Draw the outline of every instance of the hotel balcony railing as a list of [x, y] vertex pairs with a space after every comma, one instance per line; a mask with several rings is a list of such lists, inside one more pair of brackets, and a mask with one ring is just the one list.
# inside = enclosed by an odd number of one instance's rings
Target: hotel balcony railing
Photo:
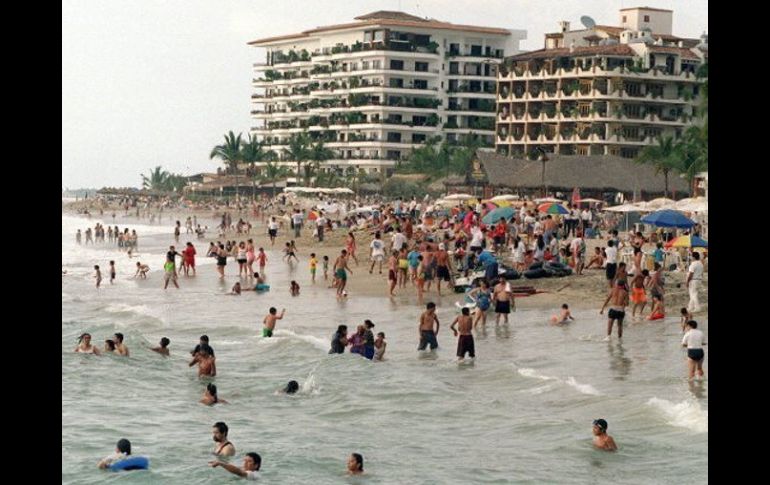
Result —
[[475, 53], [468, 51], [464, 53], [459, 51], [454, 50], [450, 50], [445, 52], [445, 58], [458, 57], [470, 57], [493, 58], [502, 59], [504, 55], [491, 52], [489, 53]]

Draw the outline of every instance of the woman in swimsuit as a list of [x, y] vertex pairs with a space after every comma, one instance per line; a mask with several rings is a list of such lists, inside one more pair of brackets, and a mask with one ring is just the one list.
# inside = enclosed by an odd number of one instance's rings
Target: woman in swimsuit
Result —
[[237, 247], [236, 254], [236, 259], [239, 265], [239, 278], [243, 273], [248, 277], [247, 264], [246, 247], [244, 242], [242, 240]]
[[355, 253], [356, 251], [356, 241], [353, 232], [349, 232], [346, 241], [346, 248], [348, 252], [348, 255], [352, 257], [358, 266], [358, 261]]
[[75, 348], [74, 352], [79, 353], [100, 355], [100, 351], [95, 346], [91, 345], [91, 335], [88, 333], [83, 333], [78, 339], [79, 345]]
[[398, 262], [398, 288], [405, 288], [406, 285], [408, 268], [409, 266], [407, 256], [408, 253], [406, 247], [402, 247], [399, 253]]
[[250, 277], [254, 272], [252, 265], [256, 259], [254, 244], [252, 239], [248, 239], [246, 246], [246, 253], [247, 259], [246, 263], [248, 272], [247, 273]]
[[221, 403], [225, 404], [229, 403], [226, 400], [218, 398], [217, 391], [217, 387], [213, 384], [209, 382], [202, 398], [199, 402], [210, 406]]
[[220, 278], [224, 278], [224, 269], [227, 263], [227, 254], [224, 244], [220, 243], [219, 248], [217, 252], [217, 270], [220, 274]]
[[469, 297], [473, 298], [476, 303], [476, 308], [473, 325], [475, 329], [481, 321], [482, 326], [486, 324], [487, 311], [490, 307], [491, 303], [491, 291], [488, 283], [484, 278], [480, 283], [480, 287], [477, 288], [468, 293]]

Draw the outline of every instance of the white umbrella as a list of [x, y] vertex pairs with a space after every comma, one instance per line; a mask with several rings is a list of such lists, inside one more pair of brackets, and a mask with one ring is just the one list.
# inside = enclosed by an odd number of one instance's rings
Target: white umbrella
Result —
[[643, 210], [635, 204], [624, 204], [618, 206], [610, 207], [603, 209], [604, 211], [625, 213], [630, 212], [639, 212]]
[[686, 204], [677, 204], [677, 210], [689, 212], [708, 212], [708, 204], [705, 200], [699, 201], [693, 200]]
[[503, 200], [507, 201], [518, 200], [520, 197], [517, 195], [504, 194], [506, 195], [499, 195], [494, 197], [489, 200], [494, 201], [498, 201]]
[[602, 203], [605, 201], [592, 198], [586, 198], [580, 200], [580, 203]]
[[335, 193], [352, 194], [354, 193], [354, 191], [348, 188], [335, 188], [331, 190]]
[[444, 198], [444, 200], [449, 201], [458, 201], [471, 199], [476, 198], [472, 195], [468, 194], [452, 194]]
[[564, 202], [563, 200], [555, 198], [549, 197], [544, 197], [546, 198], [542, 198], [534, 199], [534, 202], [538, 204], [551, 202], [549, 203], [560, 203]]
[[662, 198], [657, 198], [650, 201], [646, 203], [646, 207], [650, 209], [658, 210], [665, 209], [674, 209], [676, 201], [664, 197], [660, 197]]

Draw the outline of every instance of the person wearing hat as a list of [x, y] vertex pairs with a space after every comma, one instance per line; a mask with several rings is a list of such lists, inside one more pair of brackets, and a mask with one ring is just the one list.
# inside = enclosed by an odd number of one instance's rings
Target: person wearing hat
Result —
[[367, 319], [364, 323], [366, 329], [364, 335], [364, 355], [367, 359], [372, 360], [374, 356], [375, 352], [375, 348], [374, 343], [375, 340], [374, 335], [371, 329], [375, 327], [375, 324], [371, 320]]
[[597, 419], [593, 421], [593, 429], [592, 431], [594, 436], [593, 441], [594, 446], [605, 451], [614, 451], [618, 448], [613, 438], [605, 432], [607, 431], [608, 425], [607, 421], [603, 419]]

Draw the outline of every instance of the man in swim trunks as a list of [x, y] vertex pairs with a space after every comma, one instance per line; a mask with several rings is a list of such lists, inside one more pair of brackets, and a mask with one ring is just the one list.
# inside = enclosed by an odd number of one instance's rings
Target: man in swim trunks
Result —
[[116, 351], [119, 355], [127, 357], [129, 356], [129, 350], [127, 346], [123, 342], [125, 336], [121, 333], [114, 333], [114, 339], [116, 347]]
[[216, 422], [212, 428], [213, 439], [216, 444], [214, 450], [214, 455], [219, 456], [235, 456], [235, 450], [234, 446], [227, 438], [229, 429], [225, 422]]
[[[473, 326], [469, 308], [462, 308], [461, 313], [453, 322], [450, 327], [456, 337], [459, 329], [457, 352], [458, 361], [464, 361], [466, 351], [471, 359], [475, 358], [475, 349], [473, 336], [471, 331]], [[458, 329], [454, 329], [457, 324]]]
[[333, 267], [335, 276], [337, 280], [337, 296], [339, 297], [343, 296], [343, 292], [346, 285], [347, 275], [346, 271], [349, 271], [352, 275], [352, 270], [348, 267], [347, 262], [347, 251], [343, 249], [340, 256], [336, 260]]
[[515, 303], [514, 296], [507, 282], [504, 277], [500, 276], [497, 285], [493, 288], [493, 300], [495, 304], [496, 324], [499, 324], [502, 316], [504, 319], [504, 323], [508, 324], [508, 314], [510, 314], [512, 308], [515, 309]]
[[635, 317], [637, 309], [639, 309], [640, 318], [647, 301], [645, 288], [645, 284], [649, 278], [649, 271], [645, 269], [633, 276], [631, 287], [632, 293], [630, 299], [634, 304], [632, 310], [632, 317]]
[[[439, 330], [440, 324], [435, 312], [436, 308], [436, 304], [433, 302], [428, 302], [426, 311], [420, 316], [418, 328], [418, 333], [420, 340], [418, 347], [418, 350], [424, 350], [429, 343], [431, 350], [437, 349], [438, 345], [436, 338]], [[433, 325], [435, 321], [435, 332]]]
[[394, 290], [396, 286], [397, 282], [398, 260], [399, 251], [394, 250], [389, 258], [387, 263], [388, 267], [389, 292], [389, 296], [394, 296]]
[[170, 354], [170, 350], [169, 352], [168, 345], [170, 344], [170, 340], [166, 337], [163, 337], [160, 341], [160, 346], [158, 347], [152, 348], [151, 350], [160, 354], [168, 357]]
[[436, 274], [438, 295], [441, 296], [441, 280], [445, 281], [451, 284], [451, 274], [450, 272], [451, 266], [448, 253], [446, 250], [446, 243], [440, 243], [438, 251], [435, 253], [435, 257], [437, 268]]
[[282, 309], [281, 315], [277, 315], [277, 310], [274, 306], [269, 309], [269, 314], [264, 318], [263, 322], [264, 326], [262, 332], [262, 336], [266, 338], [272, 337], [274, 328], [275, 328], [276, 321], [283, 318], [286, 309]]
[[613, 322], [617, 320], [618, 324], [618, 338], [622, 338], [622, 325], [625, 314], [625, 308], [628, 304], [629, 300], [628, 289], [627, 284], [625, 279], [617, 279], [615, 285], [609, 294], [599, 314], [603, 314], [604, 310], [608, 303], [612, 302], [608, 313], [607, 334], [605, 340], [609, 340], [612, 332]]

